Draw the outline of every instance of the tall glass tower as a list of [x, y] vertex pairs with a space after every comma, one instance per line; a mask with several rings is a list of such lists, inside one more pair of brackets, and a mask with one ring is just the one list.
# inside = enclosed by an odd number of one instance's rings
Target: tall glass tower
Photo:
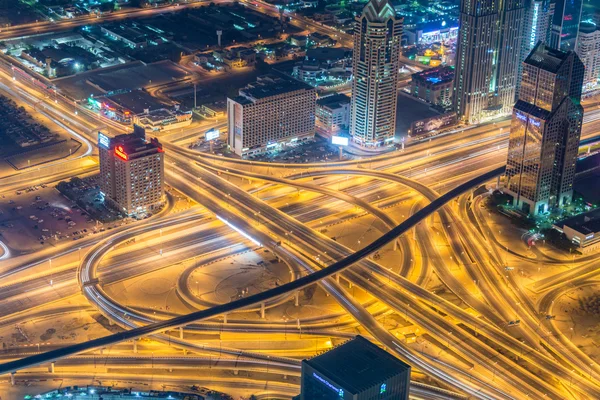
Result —
[[365, 7], [361, 15], [356, 17], [354, 35], [352, 101], [351, 112], [350, 131], [353, 141], [362, 146], [371, 147], [381, 146], [393, 141], [395, 131], [399, 61], [401, 53], [402, 18], [396, 18], [395, 11], [389, 0], [370, 0]]
[[579, 26], [581, 19], [583, 0], [556, 0], [555, 13], [554, 12], [551, 40], [550, 45], [555, 48], [565, 51], [575, 51], [576, 47], [579, 30]]
[[525, 10], [524, 0], [461, 0], [460, 13], [460, 24], [458, 40], [454, 89], [455, 110], [462, 121], [469, 123], [477, 123], [496, 116], [509, 113], [515, 101], [522, 41]]
[[507, 159], [505, 192], [513, 196], [513, 205], [527, 214], [537, 215], [570, 203], [572, 199], [575, 170], [583, 118], [583, 109], [580, 104], [584, 67], [578, 56], [572, 51], [566, 52], [550, 48], [539, 42], [523, 63], [523, 75], [519, 98], [513, 109]]

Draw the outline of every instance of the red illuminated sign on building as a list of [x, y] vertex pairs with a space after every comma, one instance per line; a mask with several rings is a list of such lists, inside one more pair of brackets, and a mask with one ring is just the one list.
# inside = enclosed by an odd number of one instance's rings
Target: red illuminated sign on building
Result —
[[119, 146], [115, 147], [115, 155], [124, 160], [128, 160], [128, 156], [125, 152], [122, 146]]

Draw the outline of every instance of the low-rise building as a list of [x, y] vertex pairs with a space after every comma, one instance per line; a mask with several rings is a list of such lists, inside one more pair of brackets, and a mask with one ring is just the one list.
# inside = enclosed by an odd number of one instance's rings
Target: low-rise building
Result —
[[109, 96], [90, 98], [89, 103], [93, 108], [98, 110], [107, 117], [125, 124], [136, 124], [142, 126], [146, 129], [154, 131], [159, 131], [184, 127], [190, 125], [192, 121], [192, 114], [191, 110], [181, 110], [177, 104], [173, 105], [166, 104], [159, 101], [146, 92], [141, 90], [135, 90], [116, 94]]
[[564, 233], [568, 240], [575, 244], [582, 253], [586, 254], [600, 250], [600, 208], [592, 211], [554, 223], [553, 228], [562, 233]]
[[228, 131], [228, 144], [231, 150], [242, 157], [260, 153], [283, 146], [287, 143], [301, 141], [314, 137], [315, 123], [316, 90], [305, 83], [280, 75], [268, 75], [258, 78], [257, 82], [249, 85], [239, 91], [239, 96], [227, 99]]
[[335, 134], [341, 131], [348, 131], [350, 120], [350, 98], [343, 94], [337, 94], [331, 96], [323, 97], [317, 100], [316, 113], [316, 124], [318, 129], [329, 135]]
[[451, 106], [452, 102], [454, 71], [454, 67], [443, 66], [430, 69], [412, 75], [411, 88], [411, 94], [416, 97], [428, 103], [445, 108]]

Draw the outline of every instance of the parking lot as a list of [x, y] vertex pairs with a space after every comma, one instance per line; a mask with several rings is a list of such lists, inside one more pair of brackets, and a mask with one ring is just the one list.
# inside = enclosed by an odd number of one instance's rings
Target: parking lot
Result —
[[98, 224], [84, 212], [73, 202], [65, 197], [53, 187], [43, 185], [29, 188], [0, 196], [0, 230], [1, 240], [13, 251], [17, 253], [27, 253], [36, 251], [47, 246], [53, 246], [59, 243], [68, 241], [79, 240], [86, 236], [106, 230], [124, 222], [120, 221], [102, 225]]

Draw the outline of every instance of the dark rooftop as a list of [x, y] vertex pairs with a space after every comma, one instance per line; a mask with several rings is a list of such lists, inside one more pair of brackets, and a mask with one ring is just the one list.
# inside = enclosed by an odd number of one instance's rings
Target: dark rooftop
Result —
[[257, 82], [252, 83], [240, 90], [240, 97], [245, 97], [248, 101], [257, 100], [285, 93], [304, 89], [309, 90], [314, 89], [309, 85], [297, 80], [281, 75], [265, 75], [257, 79]]
[[542, 69], [551, 72], [556, 73], [562, 64], [568, 57], [570, 53], [547, 47], [543, 42], [539, 42], [526, 58], [525, 63]]
[[167, 107], [162, 103], [146, 92], [141, 90], [133, 90], [133, 91], [117, 94], [105, 98], [108, 100], [124, 108], [130, 110], [134, 115], [142, 114], [146, 110], [150, 111]]
[[523, 112], [537, 118], [542, 119], [547, 119], [551, 112], [529, 103], [522, 100], [518, 100], [514, 107], [514, 110]]
[[153, 139], [147, 142], [144, 138], [135, 134], [123, 134], [114, 137], [110, 142], [115, 146], [121, 146], [130, 159], [134, 159], [138, 156], [142, 156], [150, 152], [157, 152], [162, 151], [162, 146], [157, 139]]
[[313, 368], [330, 378], [350, 392], [356, 394], [402, 372], [410, 370], [410, 366], [390, 354], [359, 335], [339, 346], [323, 354], [304, 361]]
[[317, 100], [317, 104], [322, 107], [326, 106], [332, 109], [336, 109], [345, 104], [350, 104], [350, 98], [344, 94], [335, 94], [330, 96], [322, 97]]
[[412, 75], [412, 79], [417, 81], [421, 81], [426, 82], [433, 85], [442, 84], [450, 82], [454, 79], [455, 72], [454, 71], [454, 67], [444, 66], [440, 66], [419, 72]]
[[596, 209], [591, 211], [566, 219], [557, 222], [553, 225], [560, 227], [561, 229], [567, 226], [571, 228], [584, 234], [588, 234], [600, 232], [600, 209]]
[[306, 58], [312, 60], [312, 59], [322, 61], [333, 61], [342, 59], [351, 56], [351, 50], [347, 48], [339, 47], [341, 48], [320, 48], [315, 48], [307, 50], [306, 54]]

